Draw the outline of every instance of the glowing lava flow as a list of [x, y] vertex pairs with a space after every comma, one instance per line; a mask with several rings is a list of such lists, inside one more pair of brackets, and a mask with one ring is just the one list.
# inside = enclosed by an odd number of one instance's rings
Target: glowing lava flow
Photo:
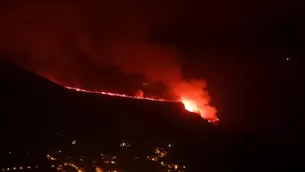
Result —
[[180, 101], [174, 101], [163, 99], [159, 99], [146, 97], [140, 96], [132, 96], [124, 94], [114, 93], [110, 92], [98, 91], [87, 90], [79, 88], [74, 87], [64, 86], [66, 89], [73, 90], [78, 92], [82, 92], [94, 94], [99, 94], [103, 95], [120, 97], [125, 98], [136, 99], [153, 101], [166, 102], [181, 102], [184, 106], [187, 111], [199, 114], [201, 117], [207, 120], [211, 123], [216, 124], [219, 120], [218, 118], [214, 119], [209, 119], [205, 116], [207, 109], [203, 109], [199, 108], [196, 104], [196, 102], [182, 98]]
[[176, 101], [172, 101], [163, 99], [149, 98], [150, 97], [135, 96], [130, 96], [130, 95], [114, 93], [101, 91], [94, 91], [82, 89], [73, 87], [66, 86], [64, 87], [70, 90], [74, 90], [79, 92], [83, 92], [95, 94], [99, 94], [111, 96], [121, 97], [125, 98], [138, 99], [154, 101], [169, 102], [174, 102]]

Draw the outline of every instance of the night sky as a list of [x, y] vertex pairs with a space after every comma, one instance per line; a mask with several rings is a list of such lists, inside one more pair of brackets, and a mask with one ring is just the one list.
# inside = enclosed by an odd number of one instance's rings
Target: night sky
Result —
[[1, 57], [20, 65], [43, 76], [69, 84], [74, 84], [84, 87], [104, 88], [104, 80], [110, 81], [113, 77], [109, 77], [108, 66], [116, 66], [126, 75], [144, 74], [147, 80], [166, 82], [175, 78], [193, 78], [206, 80], [213, 105], [217, 107], [219, 118], [224, 121], [224, 127], [229, 129], [244, 130], [255, 127], [268, 125], [268, 122], [297, 117], [298, 88], [302, 87], [297, 83], [303, 80], [301, 73], [304, 54], [305, 41], [304, 12], [304, 1], [265, 1], [261, 0], [239, 1], [224, 1], [220, 0], [212, 1], [120, 1], [64, 1], [59, 2], [51, 1], [17, 1], [1, 0], [0, 5], [1, 16], [0, 43]]

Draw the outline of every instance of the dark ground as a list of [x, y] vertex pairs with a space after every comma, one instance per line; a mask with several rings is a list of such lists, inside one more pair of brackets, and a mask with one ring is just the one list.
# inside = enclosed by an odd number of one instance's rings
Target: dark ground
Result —
[[[301, 157], [303, 148], [301, 131], [298, 118], [293, 116], [284, 122], [284, 115], [278, 118], [265, 130], [258, 126], [257, 132], [243, 133], [228, 132], [224, 127], [215, 127], [198, 116], [190, 114], [184, 110], [181, 104], [175, 103], [165, 103], [137, 100], [133, 100], [75, 92], [66, 89], [13, 65], [1, 63], [1, 87], [0, 91], [1, 97], [1, 157], [4, 167], [8, 164], [14, 164], [16, 160], [7, 159], [7, 150], [21, 152], [27, 150], [39, 153], [58, 146], [59, 142], [56, 134], [63, 133], [69, 138], [77, 140], [88, 146], [81, 151], [93, 152], [104, 146], [114, 144], [124, 140], [143, 145], [151, 145], [172, 143], [175, 147], [175, 154], [177, 159], [190, 167], [189, 171], [229, 171], [238, 169], [244, 171], [263, 171], [286, 168], [299, 170], [304, 161]], [[19, 158], [20, 163], [27, 160]], [[271, 119], [266, 119], [266, 123], [270, 123]], [[274, 108], [283, 104], [273, 105]], [[280, 102], [277, 98], [276, 102]]]

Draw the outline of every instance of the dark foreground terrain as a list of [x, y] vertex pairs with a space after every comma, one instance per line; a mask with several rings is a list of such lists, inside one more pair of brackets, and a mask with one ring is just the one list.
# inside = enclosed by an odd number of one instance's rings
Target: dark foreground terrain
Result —
[[[172, 166], [171, 171], [228, 171], [235, 170], [250, 171], [274, 169], [280, 169], [284, 166], [295, 168], [303, 162], [297, 157], [301, 150], [294, 146], [294, 140], [284, 140], [288, 144], [283, 145], [283, 140], [273, 139], [274, 135], [269, 138], [258, 138], [254, 136], [238, 136], [227, 133], [204, 120], [197, 115], [185, 111], [182, 104], [135, 100], [76, 92], [62, 87], [13, 65], [1, 63], [1, 71], [0, 75], [1, 81], [0, 93], [1, 97], [1, 145], [0, 152], [1, 162], [0, 166], [3, 171], [15, 171], [14, 167], [34, 171], [56, 171], [51, 165], [57, 166], [66, 162], [74, 162], [82, 165], [88, 169], [94, 169], [97, 165], [110, 170], [118, 168], [124, 171], [164, 171], [168, 170], [161, 164], [169, 162]], [[157, 148], [167, 152], [166, 157], [154, 157]], [[115, 155], [118, 167], [108, 167]], [[51, 154], [58, 157], [53, 161], [49, 161]], [[180, 165], [176, 168], [174, 163]]]

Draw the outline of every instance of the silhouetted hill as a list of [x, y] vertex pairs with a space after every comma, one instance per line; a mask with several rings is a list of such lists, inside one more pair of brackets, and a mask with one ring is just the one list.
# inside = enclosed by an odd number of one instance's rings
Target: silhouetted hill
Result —
[[[215, 153], [216, 144], [220, 138], [218, 129], [197, 115], [187, 112], [180, 103], [157, 102], [144, 100], [137, 100], [78, 92], [66, 89], [33, 73], [24, 70], [14, 65], [5, 63], [1, 63], [0, 71], [1, 85], [0, 91], [1, 97], [1, 124], [1, 134], [4, 141], [1, 149], [5, 152], [13, 149], [37, 151], [41, 151], [46, 149], [55, 145], [53, 136], [59, 133], [63, 133], [72, 139], [83, 140], [93, 151], [102, 145], [115, 143], [125, 140], [136, 143], [155, 145], [173, 143], [177, 150], [177, 156], [186, 156], [195, 157], [198, 153], [208, 164], [217, 160], [210, 156]], [[197, 151], [204, 147], [207, 151], [204, 155]], [[193, 161], [192, 158], [185, 158], [185, 161]]]

